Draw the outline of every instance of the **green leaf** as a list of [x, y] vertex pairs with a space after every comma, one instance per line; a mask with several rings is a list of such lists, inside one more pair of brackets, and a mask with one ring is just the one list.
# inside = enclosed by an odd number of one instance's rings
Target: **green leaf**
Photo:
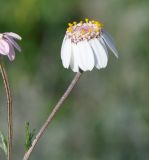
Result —
[[0, 130], [0, 138], [1, 140], [0, 147], [4, 152], [6, 156], [7, 154], [7, 140], [2, 132]]
[[32, 143], [35, 133], [35, 129], [34, 128], [31, 132], [30, 130], [30, 127], [29, 122], [25, 122], [25, 149], [26, 151], [31, 147]]

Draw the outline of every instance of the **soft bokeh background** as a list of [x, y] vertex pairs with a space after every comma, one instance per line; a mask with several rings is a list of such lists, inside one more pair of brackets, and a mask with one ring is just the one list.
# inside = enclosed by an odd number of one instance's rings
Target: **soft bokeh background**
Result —
[[[91, 72], [85, 72], [80, 81], [64, 104], [46, 133], [42, 138], [31, 156], [31, 160], [100, 160], [149, 160], [149, 88], [148, 86], [149, 78], [149, 1], [147, 0], [55, 0], [0, 0], [0, 32], [11, 31], [16, 32], [24, 38], [20, 44], [22, 48], [22, 53], [17, 55], [15, 60], [12, 64], [5, 56], [4, 60], [13, 92], [14, 104], [14, 160], [20, 160], [24, 153], [24, 125], [25, 121], [29, 121], [32, 127], [38, 131], [52, 109], [52, 107], [60, 97], [72, 79], [74, 74], [71, 70], [67, 70], [62, 67], [60, 56], [61, 45], [65, 30], [69, 21], [78, 21], [87, 17], [102, 21], [106, 29], [110, 32], [116, 43], [120, 56], [118, 60], [110, 53], [109, 58], [109, 62], [107, 68], [99, 71], [95, 69]], [[2, 83], [2, 79], [0, 79], [0, 129], [6, 134], [6, 101], [4, 89]], [[0, 160], [5, 159], [2, 151], [0, 149]]]

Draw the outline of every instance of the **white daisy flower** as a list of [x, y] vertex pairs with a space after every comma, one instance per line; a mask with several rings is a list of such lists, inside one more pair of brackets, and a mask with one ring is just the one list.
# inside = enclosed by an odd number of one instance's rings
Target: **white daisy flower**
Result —
[[85, 19], [85, 22], [80, 21], [79, 23], [73, 22], [73, 24], [69, 23], [69, 27], [67, 29], [66, 34], [63, 41], [61, 51], [61, 57], [64, 68], [69, 68], [69, 67], [75, 72], [79, 72], [79, 70], [86, 71], [91, 71], [94, 67], [94, 66], [98, 69], [104, 68], [107, 66], [108, 58], [108, 52], [107, 47], [113, 52], [116, 57], [118, 57], [118, 53], [116, 49], [113, 41], [110, 35], [103, 29], [103, 25], [101, 22], [97, 21], [90, 21], [87, 19]]

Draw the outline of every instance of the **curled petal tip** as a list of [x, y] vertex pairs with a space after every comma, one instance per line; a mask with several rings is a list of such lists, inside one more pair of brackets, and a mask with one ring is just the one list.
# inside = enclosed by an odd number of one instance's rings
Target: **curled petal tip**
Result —
[[19, 35], [13, 32], [7, 32], [5, 33], [6, 35], [19, 40], [22, 40], [22, 37]]

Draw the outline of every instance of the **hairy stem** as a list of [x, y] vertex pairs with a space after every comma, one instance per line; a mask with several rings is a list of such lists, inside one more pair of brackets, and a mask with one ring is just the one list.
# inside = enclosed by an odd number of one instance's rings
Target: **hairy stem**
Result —
[[76, 74], [74, 78], [70, 84], [67, 89], [57, 103], [50, 114], [49, 115], [47, 119], [37, 134], [31, 146], [27, 152], [25, 154], [23, 160], [28, 160], [32, 152], [39, 140], [45, 132], [47, 128], [50, 124], [55, 115], [62, 105], [64, 101], [65, 101], [72, 90], [80, 78], [80, 77], [82, 73], [80, 73], [80, 72]]
[[0, 64], [0, 71], [2, 76], [5, 89], [7, 98], [7, 115], [8, 131], [8, 148], [7, 155], [7, 159], [10, 160], [12, 159], [12, 142], [13, 132], [13, 128], [12, 113], [12, 96], [9, 83], [6, 71], [1, 61]]

